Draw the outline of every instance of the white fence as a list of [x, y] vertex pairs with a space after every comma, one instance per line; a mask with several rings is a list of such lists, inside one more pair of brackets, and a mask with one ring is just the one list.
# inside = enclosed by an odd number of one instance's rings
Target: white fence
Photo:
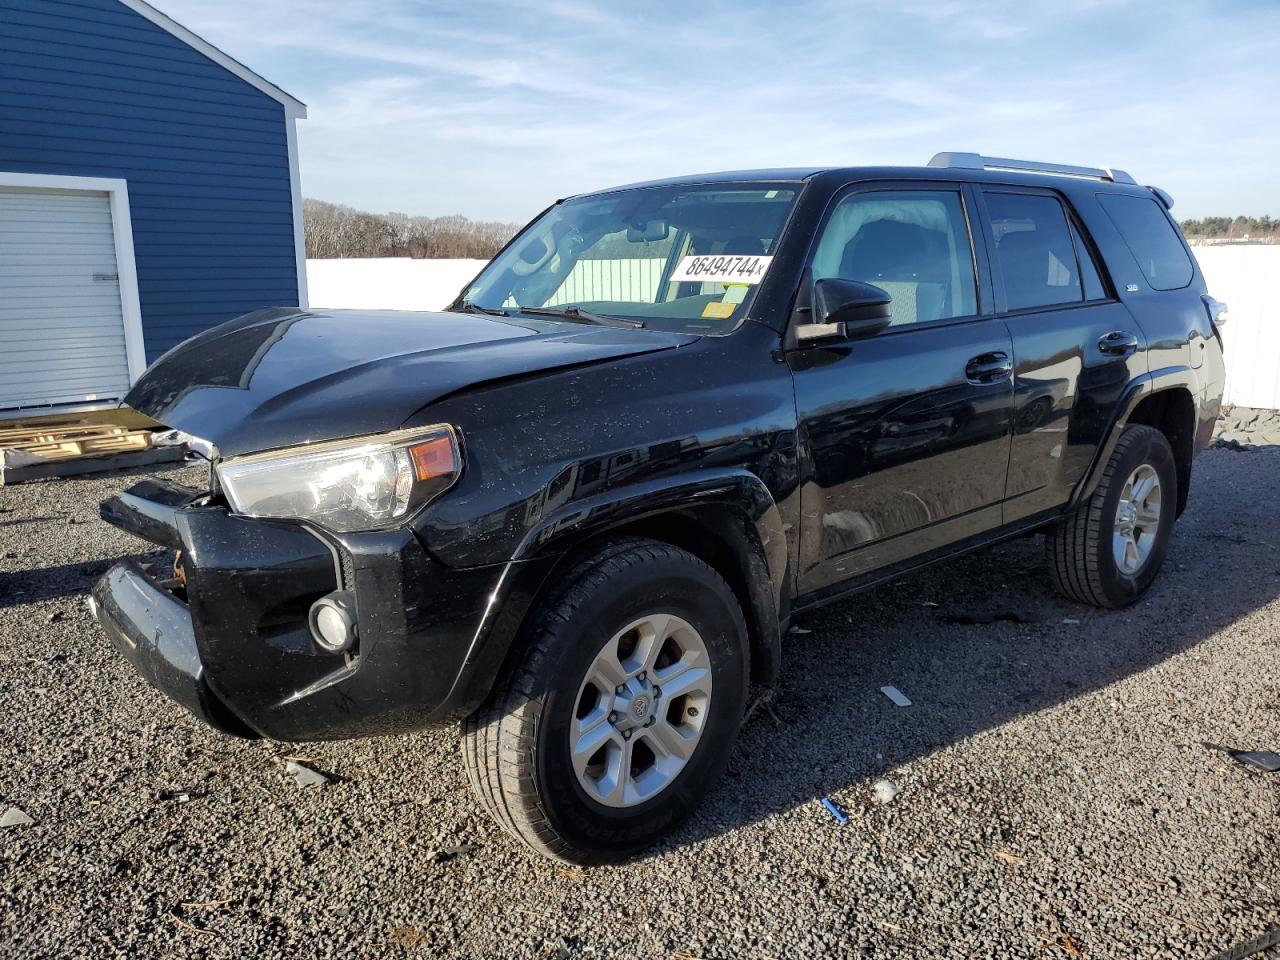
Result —
[[[1229, 305], [1228, 321], [1224, 327], [1228, 373], [1226, 403], [1280, 410], [1280, 246], [1201, 246], [1194, 249], [1213, 295]], [[436, 260], [378, 259], [370, 260], [308, 260], [310, 302], [317, 307], [418, 310], [439, 309], [450, 303], [484, 264], [477, 260]], [[602, 277], [596, 275], [608, 261], [585, 261], [577, 265], [553, 302], [572, 302], [579, 287], [601, 290]], [[648, 261], [632, 261], [626, 276], [618, 277], [620, 295], [651, 293], [658, 276]], [[660, 272], [661, 261], [652, 261]]]

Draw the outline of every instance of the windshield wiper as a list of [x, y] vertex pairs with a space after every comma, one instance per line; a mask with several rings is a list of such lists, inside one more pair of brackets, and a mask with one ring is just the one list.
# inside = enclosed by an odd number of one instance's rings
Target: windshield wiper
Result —
[[541, 316], [552, 316], [577, 322], [590, 323], [600, 325], [636, 329], [641, 329], [646, 325], [642, 322], [618, 317], [587, 312], [574, 305], [559, 308], [519, 307], [518, 310], [523, 313]]
[[507, 310], [498, 308], [488, 308], [467, 300], [463, 303], [459, 309], [463, 312], [479, 313], [487, 315], [506, 317], [510, 315]]

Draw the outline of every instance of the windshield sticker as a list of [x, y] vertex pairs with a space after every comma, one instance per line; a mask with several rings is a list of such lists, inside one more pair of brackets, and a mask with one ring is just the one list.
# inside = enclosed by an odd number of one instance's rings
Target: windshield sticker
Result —
[[702, 312], [702, 318], [708, 318], [727, 319], [731, 317], [737, 305], [733, 303], [721, 302], [712, 302], [706, 304]]
[[671, 276], [671, 282], [697, 281], [754, 285], [760, 283], [773, 258], [769, 256], [731, 255], [690, 255], [683, 258]]

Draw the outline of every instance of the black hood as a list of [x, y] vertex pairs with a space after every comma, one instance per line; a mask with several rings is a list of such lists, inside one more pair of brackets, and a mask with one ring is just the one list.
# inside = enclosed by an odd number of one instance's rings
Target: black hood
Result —
[[250, 314], [199, 334], [170, 351], [148, 369], [125, 398], [125, 403], [162, 423], [213, 443], [223, 457], [303, 443], [395, 430], [428, 403], [474, 385], [556, 368], [599, 362], [676, 347], [694, 341], [695, 337], [655, 331], [612, 328], [542, 319], [495, 317], [474, 314], [272, 309]]

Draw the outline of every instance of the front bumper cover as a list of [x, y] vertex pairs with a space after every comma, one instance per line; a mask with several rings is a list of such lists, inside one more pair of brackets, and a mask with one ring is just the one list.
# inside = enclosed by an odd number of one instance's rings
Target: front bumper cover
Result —
[[174, 595], [158, 586], [140, 565], [127, 561], [114, 566], [96, 585], [92, 594], [93, 610], [108, 637], [142, 677], [208, 724], [228, 734], [253, 739], [257, 735], [230, 713], [206, 685], [188, 609]]
[[[103, 504], [102, 518], [150, 542], [181, 551], [185, 588], [175, 589], [134, 562], [115, 565], [94, 588], [96, 614], [107, 634], [143, 677], [204, 721], [225, 732], [289, 741], [337, 739], [409, 731], [453, 719], [472, 709], [475, 689], [469, 663], [503, 573], [503, 566], [456, 571], [431, 558], [411, 529], [333, 536], [299, 523], [262, 520], [235, 515], [188, 488], [148, 480]], [[358, 638], [352, 650], [333, 654], [314, 644], [306, 618], [312, 603], [338, 589], [354, 595]]]

